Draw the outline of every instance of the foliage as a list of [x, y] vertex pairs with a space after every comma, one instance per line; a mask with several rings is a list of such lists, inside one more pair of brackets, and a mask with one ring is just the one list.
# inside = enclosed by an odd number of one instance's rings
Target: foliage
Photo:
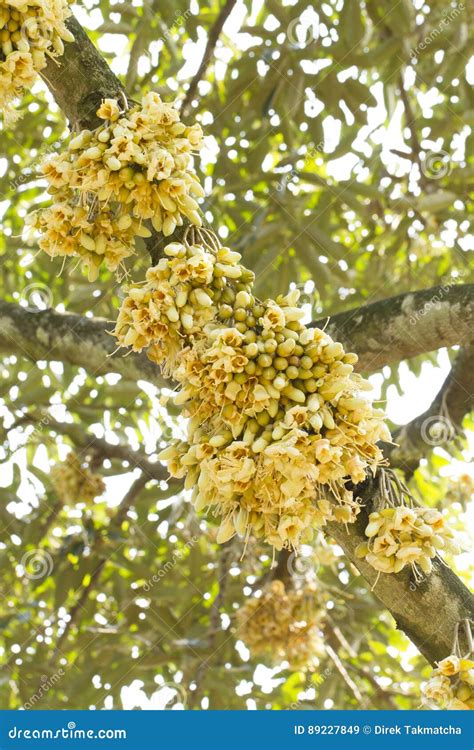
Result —
[[[122, 689], [137, 680], [148, 698], [166, 683], [187, 706], [215, 708], [416, 708], [419, 704], [419, 684], [431, 672], [338, 548], [318, 539], [295, 566], [297, 576], [316, 567], [320, 583], [329, 594], [326, 642], [343, 660], [343, 669], [328, 649], [311, 672], [292, 671], [285, 665], [269, 673], [247, 651], [236, 630], [236, 611], [268, 578], [272, 555], [264, 544], [250, 544], [243, 559], [241, 545], [232, 542], [221, 552], [216, 542], [217, 522], [196, 517], [187, 495], [166, 479], [141, 482], [132, 449], [154, 460], [171, 438], [184, 436], [177, 409], [163, 404], [169, 391], [57, 362], [33, 364], [19, 354], [3, 360], [0, 384], [3, 448], [0, 476], [0, 561], [3, 581], [0, 614], [0, 706], [50, 708], [121, 707]], [[222, 238], [256, 274], [258, 296], [285, 294], [293, 281], [303, 292], [308, 314], [319, 317], [408, 290], [467, 278], [467, 251], [472, 248], [465, 186], [472, 181], [472, 36], [465, 8], [440, 2], [329, 0], [314, 11], [298, 0], [292, 4], [244, 0], [228, 20], [187, 121], [199, 120], [207, 135], [198, 168], [206, 190], [205, 211]], [[42, 82], [23, 98], [21, 127], [1, 131], [0, 188], [2, 298], [33, 309], [45, 306], [115, 320], [124, 292], [112, 273], [104, 268], [91, 285], [72, 261], [65, 265], [26, 245], [22, 236], [25, 213], [47, 202], [40, 161], [60, 149], [67, 125]], [[147, 2], [143, 5], [97, 0], [71, 7], [135, 99], [152, 89], [168, 101], [182, 93], [220, 9], [219, 3]], [[106, 479], [107, 494], [94, 499], [60, 497], [48, 469], [63, 460], [73, 447], [83, 463]], [[448, 454], [436, 451], [417, 471], [410, 483], [431, 507], [441, 507], [449, 482], [439, 471]], [[132, 281], [142, 281], [150, 259], [142, 245], [125, 264]], [[383, 372], [382, 397], [400, 380], [396, 367]], [[464, 510], [455, 498], [449, 512], [460, 526], [465, 522]], [[408, 363], [416, 375], [433, 354]], [[136, 477], [133, 498], [125, 492]]]

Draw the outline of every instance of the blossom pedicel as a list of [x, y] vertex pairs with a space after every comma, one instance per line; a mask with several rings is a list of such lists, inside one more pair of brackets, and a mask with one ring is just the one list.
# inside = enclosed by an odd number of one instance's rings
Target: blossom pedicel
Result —
[[0, 111], [6, 119], [7, 124], [14, 122], [18, 117], [13, 108], [14, 100], [21, 96], [23, 91], [30, 88], [34, 83], [37, 73], [46, 66], [47, 56], [54, 57], [62, 55], [64, 48], [63, 41], [70, 42], [75, 39], [65, 25], [65, 21], [71, 14], [69, 7], [69, 0], [0, 0]]
[[196, 198], [204, 193], [191, 168], [192, 152], [200, 149], [202, 134], [199, 124], [189, 127], [180, 122], [177, 110], [162, 101], [156, 93], [148, 93], [141, 104], [123, 112], [116, 100], [106, 99], [96, 114], [105, 122], [94, 131], [84, 130], [70, 140], [66, 151], [48, 160], [42, 168], [49, 185], [48, 191], [53, 197], [53, 205], [29, 215], [30, 237], [40, 232], [39, 247], [52, 256], [77, 256], [88, 269], [89, 280], [94, 281], [103, 262], [110, 271], [115, 271], [125, 258], [134, 253], [137, 237], [151, 237], [151, 231], [144, 223], [149, 220], [154, 229], [168, 237], [185, 218], [194, 224], [201, 225]]

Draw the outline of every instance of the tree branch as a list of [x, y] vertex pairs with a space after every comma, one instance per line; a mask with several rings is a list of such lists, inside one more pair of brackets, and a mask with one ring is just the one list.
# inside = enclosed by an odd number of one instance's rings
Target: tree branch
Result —
[[324, 327], [327, 322], [326, 331], [336, 340], [341, 342], [347, 350], [354, 351], [359, 355], [358, 370], [371, 373], [391, 364], [445, 347], [468, 344], [471, 339], [474, 326], [474, 284], [437, 286], [429, 289], [412, 292], [385, 299], [348, 311], [340, 313], [327, 319], [314, 322], [313, 326]]
[[12, 354], [24, 356], [33, 361], [60, 361], [83, 367], [94, 375], [116, 372], [133, 381], [144, 379], [159, 387], [165, 384], [158, 367], [147, 358], [145, 354], [131, 354], [125, 358], [121, 350], [117, 351], [115, 339], [106, 332], [107, 320], [99, 318], [89, 318], [75, 314], [64, 314], [51, 310], [33, 312], [15, 304], [0, 301], [0, 355]]
[[407, 159], [411, 156], [413, 161], [418, 165], [420, 183], [425, 187], [426, 179], [422, 169], [421, 156], [421, 145], [418, 137], [416, 117], [414, 115], [410, 100], [404, 85], [403, 76], [400, 74], [398, 84], [399, 82], [400, 95], [403, 105], [405, 113], [405, 127], [408, 128], [410, 135], [411, 149], [412, 153], [407, 155]]
[[34, 414], [26, 414], [15, 423], [15, 427], [21, 424], [37, 424], [41, 421], [51, 431], [68, 436], [76, 447], [84, 452], [88, 451], [102, 458], [115, 459], [128, 462], [130, 465], [127, 471], [131, 471], [136, 468], [141, 469], [144, 481], [167, 481], [179, 491], [182, 487], [182, 482], [177, 480], [169, 479], [169, 472], [158, 462], [151, 462], [148, 456], [123, 444], [112, 444], [85, 431], [82, 425], [74, 423], [59, 422], [48, 415], [39, 417]]
[[380, 574], [364, 560], [358, 559], [355, 554], [355, 550], [359, 543], [367, 541], [364, 531], [368, 521], [368, 515], [378, 494], [377, 480], [370, 479], [356, 488], [356, 495], [365, 505], [354, 524], [329, 523], [324, 529], [341, 547], [349, 559], [357, 568], [366, 581], [373, 587], [374, 593], [395, 618], [398, 628], [403, 630], [429, 662], [433, 664], [451, 653], [454, 630], [457, 623], [465, 618], [474, 619], [474, 597], [454, 572], [441, 561], [436, 563], [431, 574], [417, 584], [413, 578], [409, 567], [397, 574]]
[[181, 114], [185, 115], [190, 105], [197, 90], [199, 83], [204, 76], [212, 58], [216, 46], [224, 24], [232, 11], [236, 4], [236, 0], [226, 0], [225, 4], [222, 8], [214, 24], [209, 31], [206, 45], [202, 60], [198, 69], [191, 81], [181, 106]]
[[74, 36], [76, 41], [64, 44], [64, 54], [57, 60], [50, 58], [46, 67], [41, 74], [52, 93], [58, 105], [69, 120], [71, 128], [75, 131], [85, 128], [94, 129], [102, 122], [95, 114], [102, 100], [107, 97], [118, 98], [124, 90], [121, 83], [111, 70], [105, 60], [95, 47], [73, 15], [67, 22], [67, 26]]
[[[450, 288], [438, 287], [397, 296], [344, 312], [327, 319], [314, 322], [314, 326], [325, 327], [329, 334], [359, 355], [357, 369], [369, 374], [387, 365], [443, 347], [467, 344], [474, 326], [474, 285], [458, 285]], [[155, 365], [143, 354], [130, 354], [124, 357], [121, 351], [117, 351], [114, 339], [106, 331], [107, 321], [99, 318], [88, 318], [75, 314], [65, 314], [50, 310], [34, 312], [15, 304], [0, 301], [0, 353], [23, 355], [35, 361], [42, 360], [48, 361], [57, 360], [84, 367], [94, 374], [116, 372], [131, 380], [143, 379], [162, 387], [166, 382]]]
[[411, 476], [418, 466], [421, 459], [435, 446], [445, 444], [455, 439], [461, 429], [464, 416], [474, 408], [474, 396], [472, 382], [472, 374], [474, 370], [474, 346], [470, 345], [460, 350], [448, 375], [436, 397], [428, 409], [420, 415], [399, 429], [394, 436], [395, 445], [384, 446], [384, 454], [389, 460], [392, 467], [402, 468], [408, 476]]

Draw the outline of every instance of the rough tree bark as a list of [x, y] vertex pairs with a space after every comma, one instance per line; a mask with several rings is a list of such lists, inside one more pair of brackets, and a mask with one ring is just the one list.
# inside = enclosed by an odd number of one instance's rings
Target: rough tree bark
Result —
[[165, 382], [160, 373], [158, 367], [147, 358], [145, 354], [134, 354], [124, 358], [123, 350], [117, 350], [116, 340], [106, 331], [112, 326], [103, 318], [88, 318], [75, 314], [64, 314], [49, 310], [33, 312], [15, 304], [0, 301], [0, 353], [22, 355], [33, 361], [60, 361], [86, 368], [92, 374], [96, 375], [114, 372], [134, 381], [144, 379], [158, 386], [162, 386]]
[[368, 541], [364, 531], [368, 522], [368, 517], [378, 493], [376, 481], [371, 478], [356, 488], [356, 494], [362, 502], [364, 506], [355, 523], [346, 528], [343, 524], [331, 523], [325, 528], [329, 535], [337, 542], [373, 589], [374, 594], [392, 614], [399, 628], [407, 635], [429, 662], [433, 664], [451, 652], [454, 630], [456, 623], [466, 618], [474, 620], [474, 598], [470, 591], [447, 565], [440, 560], [435, 561], [432, 573], [417, 584], [408, 566], [398, 574], [380, 574], [364, 560], [358, 559], [355, 555], [355, 550], [359, 543]]
[[[386, 319], [383, 310], [379, 310], [377, 319], [388, 322], [388, 334], [379, 338], [374, 337], [376, 318], [373, 306], [369, 305], [353, 314], [349, 320], [336, 315], [331, 321], [329, 331], [337, 338], [348, 343], [349, 348], [362, 349], [356, 345], [357, 331], [368, 342], [360, 366], [367, 371], [401, 359], [406, 356], [403, 341], [411, 338], [410, 317], [417, 314], [417, 335], [412, 343], [409, 356], [436, 349], [444, 339], [452, 342], [444, 345], [460, 343], [459, 338], [454, 343], [449, 335], [457, 326], [463, 338], [468, 334], [468, 327], [458, 320], [469, 314], [472, 328], [472, 298], [462, 297], [464, 287], [451, 287], [438, 299], [434, 298], [431, 290], [427, 290], [424, 303], [420, 308], [414, 295], [398, 298], [398, 313], [396, 322]], [[447, 569], [431, 576], [424, 586], [411, 590], [408, 574], [381, 576], [374, 590], [381, 601], [394, 615], [397, 621], [429, 661], [433, 662], [449, 654], [455, 621], [466, 616], [474, 617], [472, 596], [451, 570]], [[61, 66], [50, 63], [45, 71], [44, 77], [59, 105], [74, 127], [94, 127], [97, 123], [95, 112], [101, 97], [120, 95], [122, 87], [76, 21], [72, 19], [68, 24], [75, 37], [75, 43], [67, 44]], [[342, 525], [331, 529], [332, 535], [368, 581], [373, 584], [375, 574], [371, 567], [354, 558], [354, 550], [363, 535], [363, 517], [357, 525], [350, 525], [346, 531]], [[374, 488], [369, 485], [363, 490], [369, 508], [373, 499]], [[427, 305], [433, 306], [437, 312], [435, 322], [428, 324]], [[395, 302], [387, 300], [387, 314]], [[452, 304], [446, 302], [446, 296], [456, 300]], [[157, 248], [151, 247], [152, 259]]]
[[120, 82], [113, 73], [104, 59], [99, 53], [73, 15], [67, 22], [67, 26], [74, 36], [76, 41], [65, 44], [64, 55], [58, 60], [50, 58], [46, 67], [41, 74], [60, 108], [68, 119], [71, 130], [94, 129], [102, 122], [95, 114], [103, 98], [120, 96], [124, 89]]
[[[359, 356], [358, 369], [365, 372], [372, 372], [390, 364], [438, 349], [444, 346], [463, 345], [472, 340], [474, 328], [474, 284], [445, 285], [392, 297], [332, 316], [326, 326], [327, 332], [336, 340], [343, 342], [347, 349], [356, 351]], [[326, 321], [322, 320], [311, 325], [323, 327]]]
[[[403, 299], [408, 298], [410, 310], [420, 311], [425, 309], [426, 301], [442, 293], [443, 286], [382, 300], [366, 306], [349, 310], [327, 319], [314, 322], [314, 326], [325, 327], [332, 337], [341, 342], [347, 350], [356, 351], [359, 357], [358, 371], [371, 374], [387, 364], [392, 364], [438, 348], [465, 344], [470, 333], [474, 328], [474, 284], [453, 287], [441, 310], [436, 306], [429, 307], [412, 327], [412, 335], [405, 335], [409, 320], [401, 311], [407, 306]], [[116, 352], [115, 340], [107, 333], [107, 321], [97, 318], [88, 318], [75, 314], [62, 314], [53, 310], [31, 311], [15, 304], [0, 301], [0, 351], [11, 354], [21, 351], [32, 360], [58, 360], [84, 366], [98, 373], [117, 372], [133, 379], [140, 377], [160, 386], [165, 382], [159, 373], [158, 368], [143, 355], [131, 354], [124, 358], [123, 351]], [[375, 341], [380, 341], [381, 354], [375, 351]], [[393, 342], [392, 348], [387, 345], [390, 335]], [[452, 376], [453, 383], [459, 378]], [[424, 337], [428, 329], [426, 344]]]

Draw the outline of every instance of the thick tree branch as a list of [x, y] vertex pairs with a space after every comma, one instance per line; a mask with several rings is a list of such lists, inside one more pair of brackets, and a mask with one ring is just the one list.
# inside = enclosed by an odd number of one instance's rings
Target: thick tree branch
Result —
[[425, 455], [436, 446], [444, 445], [454, 439], [461, 429], [464, 416], [474, 408], [473, 374], [474, 370], [474, 344], [461, 349], [448, 375], [436, 397], [428, 409], [420, 415], [399, 429], [394, 436], [395, 445], [385, 446], [384, 453], [389, 460], [391, 466], [402, 468], [408, 475], [412, 475]]
[[326, 331], [336, 340], [341, 341], [346, 349], [356, 352], [359, 356], [358, 370], [369, 373], [388, 365], [445, 347], [468, 344], [471, 339], [474, 326], [474, 284], [440, 286], [391, 297], [333, 316], [328, 319], [318, 321], [312, 324], [319, 327], [326, 327]]
[[367, 522], [367, 517], [378, 494], [377, 482], [371, 479], [359, 486], [356, 494], [365, 505], [356, 522], [347, 526], [337, 523], [327, 524], [326, 531], [341, 547], [366, 580], [373, 588], [374, 593], [395, 618], [398, 628], [403, 630], [429, 662], [433, 664], [451, 653], [454, 630], [457, 622], [465, 618], [474, 619], [474, 597], [454, 572], [441, 561], [437, 561], [431, 574], [419, 583], [414, 582], [409, 566], [397, 574], [380, 574], [364, 560], [357, 559], [355, 550], [359, 543], [367, 541], [364, 532]]
[[[381, 301], [345, 312], [313, 324], [323, 327], [347, 348], [356, 351], [359, 356], [358, 369], [369, 374], [385, 366], [439, 348], [468, 343], [474, 324], [474, 284], [450, 287], [440, 302], [432, 302], [435, 297], [441, 298], [443, 287], [419, 291]], [[131, 380], [144, 379], [161, 387], [165, 382], [156, 366], [144, 355], [131, 354], [125, 358], [122, 351], [116, 351], [115, 340], [106, 332], [107, 320], [96, 318], [88, 318], [74, 314], [63, 314], [51, 310], [34, 312], [14, 304], [0, 301], [0, 353], [23, 355], [33, 360], [57, 360], [84, 367], [94, 374], [116, 372]], [[469, 375], [469, 369], [463, 368], [464, 375], [457, 374], [453, 376], [461, 385]], [[457, 411], [453, 403], [453, 417], [456, 418]]]
[[75, 314], [64, 314], [51, 310], [33, 312], [15, 304], [0, 301], [0, 355], [12, 354], [24, 356], [31, 360], [60, 361], [83, 367], [94, 375], [116, 372], [133, 381], [144, 379], [158, 386], [164, 385], [164, 381], [157, 366], [144, 355], [131, 354], [125, 358], [122, 350], [116, 351], [116, 340], [105, 331], [109, 326], [106, 320], [98, 318], [88, 318]]
[[101, 123], [95, 113], [104, 97], [120, 97], [123, 87], [73, 15], [66, 23], [75, 38], [75, 42], [65, 44], [64, 53], [58, 61], [50, 58], [47, 66], [41, 74], [52, 93], [57, 103], [68, 119], [71, 127], [74, 131], [85, 128], [93, 129]]

